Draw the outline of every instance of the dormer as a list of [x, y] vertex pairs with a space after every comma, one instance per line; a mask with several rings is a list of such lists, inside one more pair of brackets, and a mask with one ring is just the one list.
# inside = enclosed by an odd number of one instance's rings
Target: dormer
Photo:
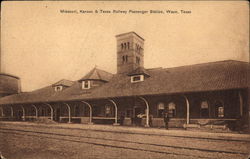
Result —
[[129, 73], [128, 76], [130, 76], [131, 80], [131, 83], [135, 83], [144, 81], [146, 78], [150, 77], [149, 73], [142, 67], [140, 67], [135, 70]]
[[52, 85], [52, 86], [56, 92], [62, 91], [64, 89], [73, 85], [73, 81], [62, 79], [64, 80], [61, 80]]
[[79, 80], [78, 80], [81, 84], [81, 89], [85, 90], [87, 89], [91, 89], [91, 88], [100, 86], [105, 83], [106, 83], [112, 78], [113, 74], [110, 73], [103, 70], [99, 69], [95, 67], [94, 69], [93, 69], [87, 74], [82, 78]]

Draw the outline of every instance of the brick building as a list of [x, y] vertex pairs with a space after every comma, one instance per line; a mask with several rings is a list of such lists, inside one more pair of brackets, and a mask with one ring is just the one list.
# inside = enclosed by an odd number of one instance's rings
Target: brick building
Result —
[[218, 126], [227, 127], [233, 130], [242, 129], [249, 129], [249, 112], [250, 108], [249, 101], [249, 64], [245, 62], [230, 60], [184, 66], [169, 68], [158, 68], [148, 69], [144, 67], [144, 39], [134, 32], [131, 32], [123, 34], [117, 35], [117, 73], [113, 74], [97, 68], [93, 68], [90, 72], [77, 81], [62, 80], [52, 85], [30, 92], [16, 94], [4, 97], [0, 99], [1, 113], [0, 115], [2, 120], [33, 120], [39, 118], [46, 118], [60, 122], [72, 122], [98, 124], [110, 124], [119, 125], [124, 115], [124, 125], [133, 125], [150, 127], [160, 127], [164, 125], [163, 116], [163, 112], [168, 112], [171, 118], [169, 123], [170, 127], [212, 127]]

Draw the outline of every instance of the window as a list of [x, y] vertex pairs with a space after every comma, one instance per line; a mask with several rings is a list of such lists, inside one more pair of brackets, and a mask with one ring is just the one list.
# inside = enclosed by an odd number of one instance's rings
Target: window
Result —
[[61, 86], [56, 86], [55, 89], [56, 92], [60, 91], [64, 88]]
[[168, 109], [169, 117], [175, 117], [176, 115], [176, 104], [172, 102], [168, 104]]
[[121, 49], [122, 51], [124, 47], [122, 43], [121, 45]]
[[165, 107], [164, 103], [160, 102], [162, 103], [159, 103], [157, 106], [158, 112], [157, 116], [158, 114], [158, 117], [163, 117], [163, 115]]
[[216, 112], [215, 113], [216, 117], [223, 118], [224, 116], [224, 106], [222, 102], [221, 101], [217, 101], [215, 102], [215, 106]]
[[90, 89], [90, 81], [82, 81], [82, 89]]
[[140, 64], [140, 57], [136, 57], [136, 63], [139, 64]]
[[125, 61], [125, 56], [122, 56], [122, 62], [124, 65]]
[[142, 48], [140, 46], [139, 49], [139, 54], [141, 52]]
[[138, 75], [134, 76], [131, 76], [131, 83], [139, 82], [144, 81], [144, 75]]
[[200, 110], [201, 112], [200, 113], [201, 117], [209, 117], [209, 106], [207, 101], [202, 101], [200, 107], [201, 109]]
[[111, 107], [110, 105], [106, 105], [105, 108], [105, 116], [107, 117], [112, 116], [112, 112]]
[[128, 62], [128, 56], [126, 54], [125, 59], [125, 61]]
[[218, 117], [224, 117], [224, 107], [218, 107]]
[[128, 55], [124, 56], [122, 56], [122, 62], [123, 64], [128, 62]]
[[128, 41], [127, 44], [128, 50], [130, 47], [130, 43]]

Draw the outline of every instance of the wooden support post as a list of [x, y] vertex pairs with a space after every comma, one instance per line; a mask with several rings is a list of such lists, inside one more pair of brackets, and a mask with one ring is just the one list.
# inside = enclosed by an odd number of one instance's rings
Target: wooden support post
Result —
[[71, 120], [71, 109], [69, 105], [70, 104], [64, 103], [67, 107], [68, 109], [68, 116], [69, 118], [68, 123], [72, 123]]
[[150, 127], [149, 122], [149, 105], [146, 99], [142, 97], [138, 97], [145, 102], [146, 106], [146, 123], [145, 127]]
[[187, 111], [186, 124], [189, 124], [190, 120], [190, 107], [188, 99], [184, 94], [184, 96], [186, 103]]
[[238, 94], [239, 98], [239, 103], [240, 115], [242, 118], [243, 114], [243, 100], [241, 92], [239, 90]]
[[34, 106], [36, 114], [36, 118], [38, 118], [38, 111], [37, 107], [33, 104], [32, 105], [33, 108]]
[[89, 107], [89, 123], [87, 124], [93, 124], [92, 119], [92, 107], [88, 102], [82, 101], [81, 102], [85, 104]]
[[23, 113], [23, 120], [24, 122], [26, 118], [25, 115], [25, 110], [23, 106], [21, 106]]
[[51, 119], [53, 122], [53, 109], [51, 105], [47, 103], [43, 103], [46, 105], [50, 107], [51, 111]]
[[115, 108], [115, 123], [112, 125], [121, 125], [117, 122], [118, 120], [118, 109], [116, 104], [113, 100], [109, 99], [108, 99], [112, 104], [113, 102], [113, 104]]

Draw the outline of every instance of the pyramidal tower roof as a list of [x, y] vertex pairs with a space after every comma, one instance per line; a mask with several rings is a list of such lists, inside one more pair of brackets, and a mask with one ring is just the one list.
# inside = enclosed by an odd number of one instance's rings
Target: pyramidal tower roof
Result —
[[92, 70], [79, 80], [79, 81], [88, 80], [94, 80], [109, 81], [113, 76], [113, 74], [97, 68], [96, 67], [92, 69]]

